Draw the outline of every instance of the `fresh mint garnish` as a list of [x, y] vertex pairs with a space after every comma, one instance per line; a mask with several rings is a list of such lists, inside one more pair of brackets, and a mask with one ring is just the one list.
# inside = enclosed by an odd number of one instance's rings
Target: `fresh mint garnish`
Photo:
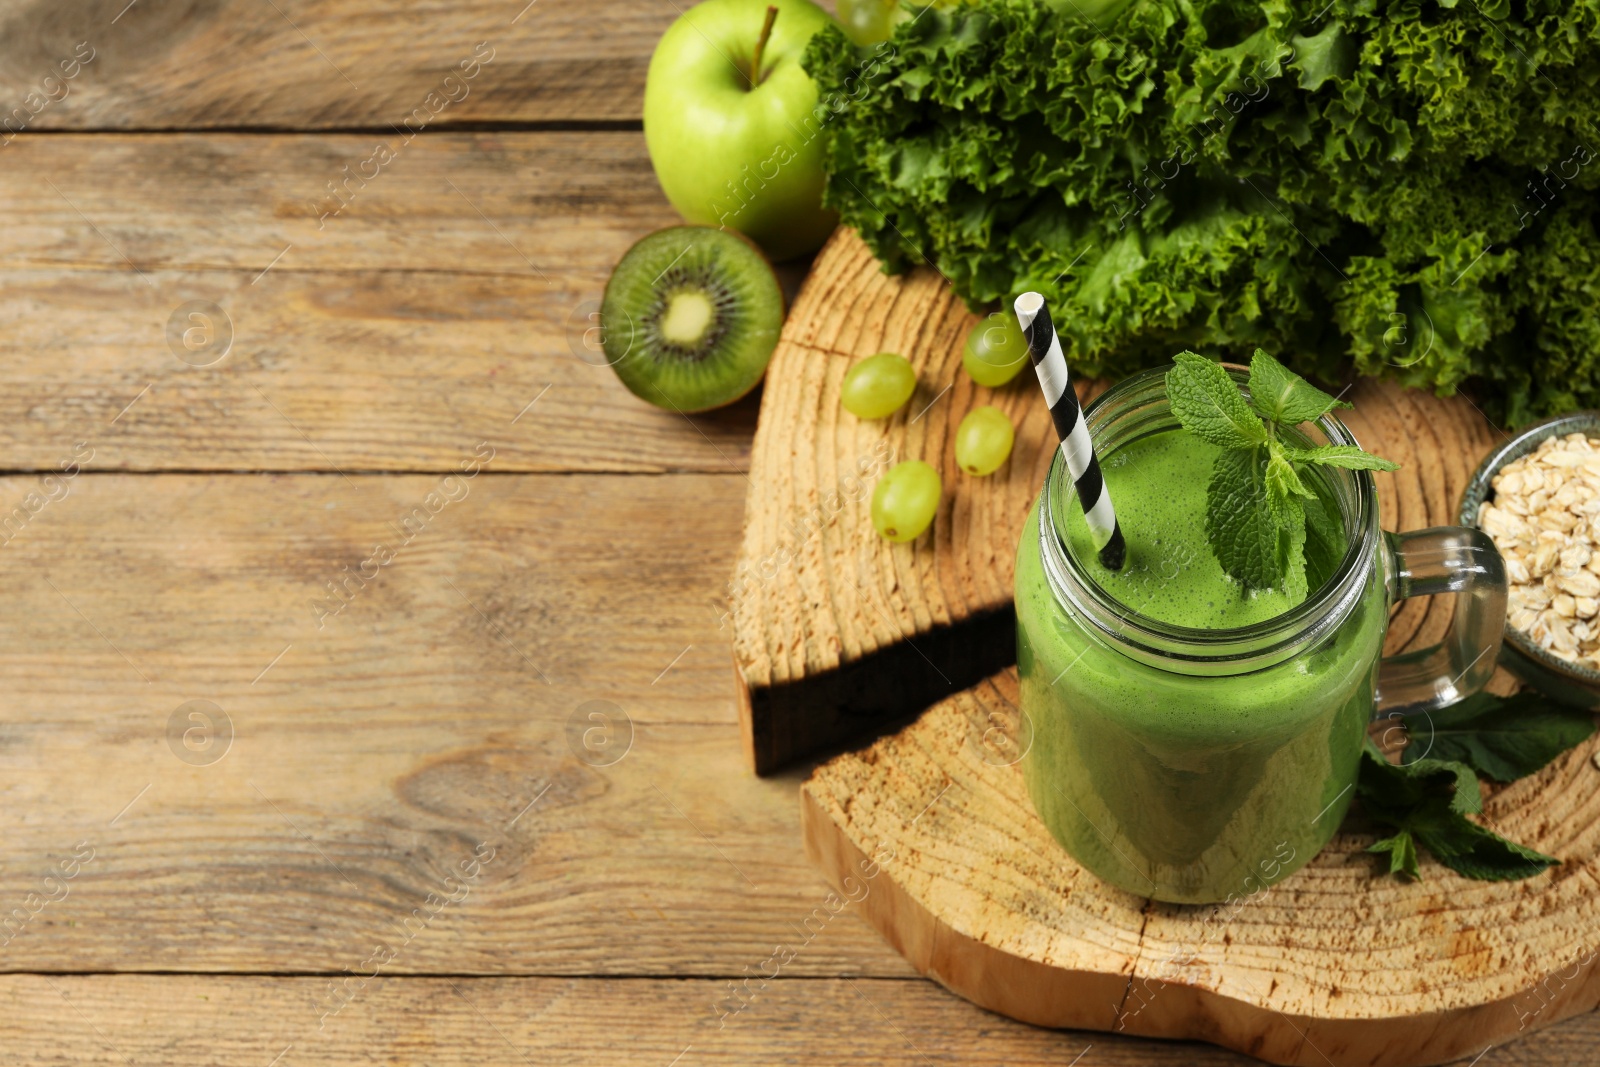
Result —
[[1330, 445], [1307, 449], [1283, 446], [1283, 454], [1294, 463], [1310, 463], [1355, 470], [1397, 470], [1397, 464], [1372, 455], [1355, 446], [1345, 445]]
[[1206, 529], [1211, 549], [1226, 573], [1249, 589], [1284, 588], [1292, 595], [1305, 595], [1307, 553], [1321, 565], [1337, 559], [1341, 534], [1336, 522], [1301, 476], [1309, 464], [1364, 470], [1395, 470], [1397, 465], [1351, 446], [1298, 447], [1282, 441], [1281, 430], [1318, 418], [1344, 405], [1295, 374], [1259, 348], [1251, 362], [1248, 400], [1221, 365], [1191, 352], [1179, 353], [1165, 379], [1171, 409], [1185, 430], [1227, 450], [1215, 461], [1208, 489]]
[[1266, 454], [1261, 447], [1230, 448], [1215, 460], [1208, 486], [1205, 528], [1208, 542], [1225, 571], [1248, 587], [1263, 588], [1275, 584], [1283, 569], [1283, 560], [1289, 552], [1288, 539], [1280, 539], [1278, 523], [1270, 512], [1265, 480]]

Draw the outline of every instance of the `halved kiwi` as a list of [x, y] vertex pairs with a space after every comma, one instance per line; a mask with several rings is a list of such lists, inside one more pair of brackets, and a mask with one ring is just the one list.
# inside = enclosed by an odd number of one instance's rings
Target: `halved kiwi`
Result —
[[605, 356], [627, 389], [659, 407], [687, 413], [724, 406], [747, 394], [762, 378], [780, 333], [784, 312], [783, 293], [768, 261], [755, 247], [736, 234], [710, 227], [682, 226], [662, 230], [639, 241], [622, 257], [607, 283], [601, 310]]

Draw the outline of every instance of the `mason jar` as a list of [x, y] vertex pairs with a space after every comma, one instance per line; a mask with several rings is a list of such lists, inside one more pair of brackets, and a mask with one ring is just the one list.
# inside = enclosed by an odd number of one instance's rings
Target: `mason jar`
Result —
[[[1397, 535], [1379, 530], [1376, 492], [1370, 472], [1318, 468], [1343, 528], [1346, 548], [1330, 574], [1298, 604], [1271, 619], [1235, 629], [1194, 629], [1165, 623], [1115, 599], [1099, 584], [1067, 535], [1070, 508], [1080, 512], [1072, 482], [1059, 450], [1020, 540], [1015, 578], [1021, 705], [1033, 738], [1023, 767], [1033, 806], [1059, 843], [1084, 867], [1108, 883], [1140, 896], [1176, 903], [1210, 903], [1258, 892], [1307, 863], [1334, 835], [1352, 799], [1368, 725], [1377, 716], [1413, 714], [1448, 705], [1480, 690], [1493, 673], [1504, 624], [1506, 582], [1502, 561], [1490, 538], [1476, 530], [1448, 527]], [[1145, 437], [1179, 429], [1167, 399], [1163, 370], [1131, 377], [1103, 395], [1083, 413], [1102, 469], [1115, 469], [1119, 450]], [[1452, 595], [1454, 618], [1440, 645], [1386, 660], [1380, 656], [1392, 605], [1410, 596]], [[1349, 430], [1332, 414], [1287, 432], [1297, 445], [1357, 444]], [[1140, 559], [1131, 543], [1127, 566], [1147, 569], [1136, 578], [1156, 583], [1182, 559]], [[1249, 371], [1228, 365], [1232, 379], [1245, 388]]]

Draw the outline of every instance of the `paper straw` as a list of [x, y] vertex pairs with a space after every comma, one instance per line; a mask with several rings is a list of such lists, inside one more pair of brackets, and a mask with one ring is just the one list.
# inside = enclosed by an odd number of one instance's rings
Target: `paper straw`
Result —
[[1064, 355], [1043, 296], [1030, 291], [1015, 299], [1015, 312], [1060, 439], [1060, 448], [1078, 493], [1091, 534], [1100, 545], [1099, 560], [1108, 570], [1119, 571], [1125, 561], [1126, 547], [1070, 378]]

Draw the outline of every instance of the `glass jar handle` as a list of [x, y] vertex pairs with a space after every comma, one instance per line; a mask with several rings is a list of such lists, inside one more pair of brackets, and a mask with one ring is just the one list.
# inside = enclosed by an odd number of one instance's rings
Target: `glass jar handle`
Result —
[[1416, 596], [1454, 594], [1454, 616], [1441, 644], [1381, 660], [1378, 679], [1377, 712], [1387, 715], [1420, 713], [1448, 706], [1481, 690], [1494, 673], [1506, 621], [1507, 583], [1503, 560], [1491, 539], [1481, 531], [1459, 527], [1440, 527], [1400, 534], [1385, 533], [1385, 578], [1390, 604]]

